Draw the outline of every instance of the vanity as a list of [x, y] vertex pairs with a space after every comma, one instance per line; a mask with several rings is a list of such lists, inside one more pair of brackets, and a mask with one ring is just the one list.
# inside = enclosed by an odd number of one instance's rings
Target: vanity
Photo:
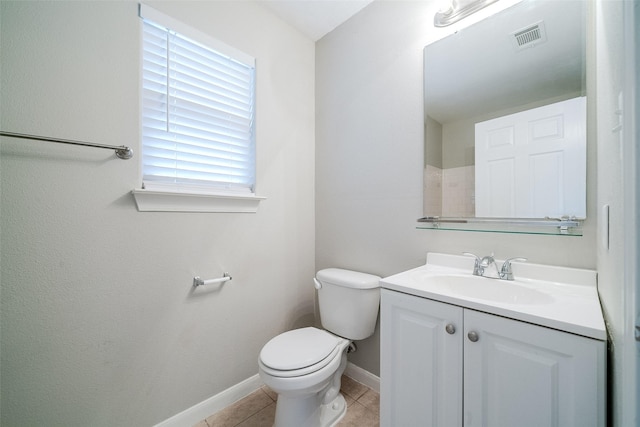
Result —
[[605, 426], [606, 420], [606, 332], [596, 287], [596, 271], [534, 264], [514, 261], [511, 266], [512, 280], [473, 275], [475, 259], [470, 256], [428, 253], [426, 265], [381, 279], [381, 401], [380, 418], [382, 427], [445, 426], [504, 426], [531, 427], [554, 426], [566, 427]]

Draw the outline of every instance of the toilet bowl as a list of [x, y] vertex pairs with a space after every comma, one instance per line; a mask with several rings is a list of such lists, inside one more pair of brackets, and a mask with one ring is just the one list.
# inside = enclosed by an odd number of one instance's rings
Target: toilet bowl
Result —
[[[326, 331], [310, 327], [286, 332], [278, 336], [265, 345], [259, 359], [259, 372], [264, 383], [279, 395], [276, 410], [275, 427], [309, 426], [330, 426], [340, 420], [346, 411], [345, 399], [339, 393], [341, 376], [347, 364], [346, 351], [351, 341], [333, 335]], [[282, 364], [283, 358], [287, 362]]]
[[326, 269], [318, 272], [316, 283], [322, 325], [329, 330], [308, 327], [285, 332], [271, 339], [261, 350], [258, 364], [260, 376], [264, 383], [278, 394], [274, 427], [327, 427], [335, 425], [346, 413], [347, 408], [344, 398], [340, 393], [341, 378], [347, 363], [347, 350], [353, 339], [363, 339], [373, 334], [379, 306], [379, 276], [339, 269]]

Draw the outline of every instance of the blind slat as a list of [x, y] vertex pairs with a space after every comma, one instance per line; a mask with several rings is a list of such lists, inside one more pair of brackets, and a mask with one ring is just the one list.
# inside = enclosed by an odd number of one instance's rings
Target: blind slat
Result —
[[174, 32], [143, 19], [143, 43], [142, 124], [143, 144], [142, 148], [143, 180], [170, 185], [176, 184], [177, 191], [191, 184], [199, 188], [210, 186], [213, 191], [219, 191], [221, 187], [247, 190], [253, 193], [255, 170], [254, 114], [255, 90], [255, 68], [231, 57], [217, 52]]
[[[240, 149], [232, 150], [222, 144], [219, 145], [214, 148], [210, 147], [201, 147], [196, 145], [186, 144], [181, 144], [169, 141], [155, 140], [151, 143], [147, 144], [148, 152], [166, 152], [165, 156], [169, 156], [174, 158], [181, 154], [196, 154], [200, 156], [204, 159], [209, 158], [222, 159], [243, 159], [247, 162], [251, 160], [251, 155], [249, 151]], [[180, 150], [176, 150], [177, 145]]]

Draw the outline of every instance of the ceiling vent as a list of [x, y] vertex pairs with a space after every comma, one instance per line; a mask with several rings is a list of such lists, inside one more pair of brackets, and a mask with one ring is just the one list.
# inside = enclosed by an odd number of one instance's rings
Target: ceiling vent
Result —
[[545, 42], [547, 39], [543, 20], [536, 23], [511, 33], [515, 46], [518, 50], [532, 47]]

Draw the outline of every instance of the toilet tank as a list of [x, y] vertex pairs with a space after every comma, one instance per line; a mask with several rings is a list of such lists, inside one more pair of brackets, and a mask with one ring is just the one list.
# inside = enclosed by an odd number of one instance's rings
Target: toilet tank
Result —
[[320, 282], [321, 286], [318, 290], [318, 301], [320, 312], [320, 318], [323, 328], [340, 336], [352, 340], [360, 340], [370, 336], [374, 333], [380, 302], [380, 277], [370, 274], [335, 268], [319, 270], [315, 278]]

